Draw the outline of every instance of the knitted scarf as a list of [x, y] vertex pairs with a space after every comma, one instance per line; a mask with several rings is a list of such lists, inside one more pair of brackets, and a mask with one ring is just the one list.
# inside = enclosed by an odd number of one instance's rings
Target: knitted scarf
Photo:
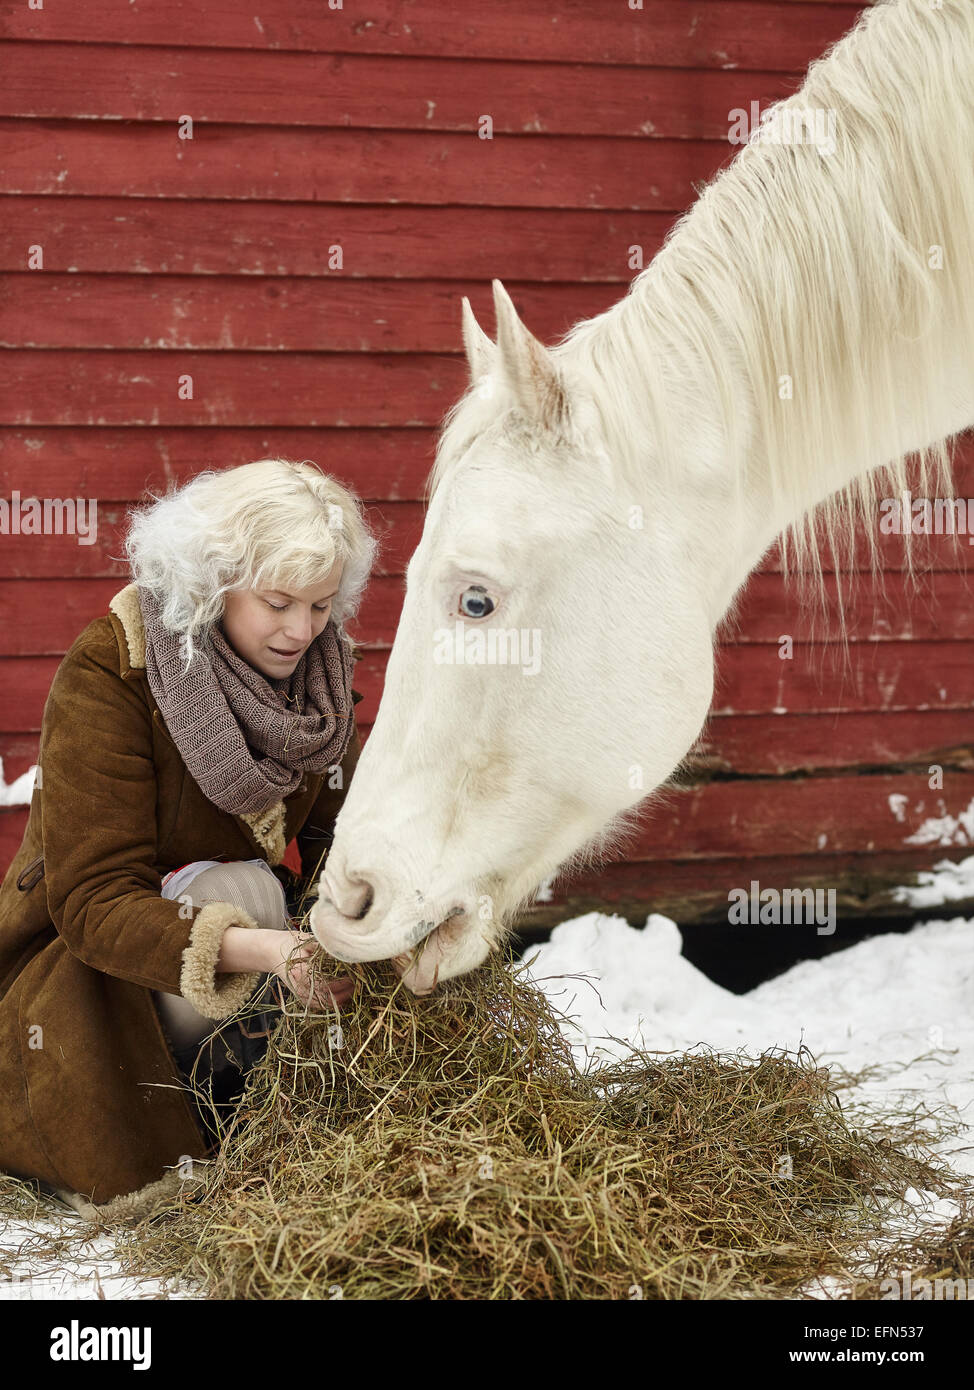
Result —
[[211, 802], [230, 814], [260, 812], [297, 789], [305, 772], [319, 773], [341, 762], [351, 737], [353, 704], [351, 690], [353, 660], [351, 644], [331, 620], [301, 656], [293, 672], [285, 678], [268, 678], [240, 657], [214, 622], [185, 674], [179, 636], [162, 626], [158, 604], [148, 590], [137, 586], [145, 633], [145, 658], [148, 683], [168, 729], [190, 773]]

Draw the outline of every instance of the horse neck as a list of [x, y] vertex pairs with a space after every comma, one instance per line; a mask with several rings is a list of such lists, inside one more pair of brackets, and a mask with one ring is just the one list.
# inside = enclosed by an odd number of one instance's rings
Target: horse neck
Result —
[[624, 498], [641, 491], [648, 507], [663, 508], [681, 546], [692, 546], [708, 576], [707, 602], [717, 621], [757, 560], [781, 531], [799, 526], [819, 504], [830, 537], [857, 525], [876, 530], [876, 496], [906, 486], [905, 459], [917, 450], [915, 485], [948, 486], [946, 439], [974, 422], [974, 276], [974, 179], [956, 152], [974, 149], [974, 88], [963, 76], [974, 68], [974, 5], [948, 3], [939, 11], [907, 2], [868, 10], [857, 27], [811, 70], [802, 89], [780, 107], [835, 112], [833, 153], [766, 142], [747, 146], [701, 196], [624, 300], [602, 316], [579, 326], [564, 344], [599, 406]]

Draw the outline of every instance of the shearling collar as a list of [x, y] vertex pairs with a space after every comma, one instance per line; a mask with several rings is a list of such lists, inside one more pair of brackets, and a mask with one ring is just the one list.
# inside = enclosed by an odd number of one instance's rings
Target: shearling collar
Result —
[[128, 650], [129, 665], [131, 669], [145, 669], [145, 638], [143, 622], [136, 584], [131, 582], [115, 594], [108, 605], [118, 618], [123, 630]]
[[[123, 666], [121, 673], [124, 678], [128, 671], [145, 670], [145, 633], [136, 584], [132, 582], [116, 593], [110, 601], [109, 608], [119, 621], [124, 635], [127, 651], [119, 656], [127, 655], [128, 667]], [[286, 851], [285, 830], [286, 807], [283, 800], [277, 800], [263, 812], [239, 813], [235, 817], [247, 826], [258, 845], [266, 853], [270, 866], [276, 866], [282, 862]]]

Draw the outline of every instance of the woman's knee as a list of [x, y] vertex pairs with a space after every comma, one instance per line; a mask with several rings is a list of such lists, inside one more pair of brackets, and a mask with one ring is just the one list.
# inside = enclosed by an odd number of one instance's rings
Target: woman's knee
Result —
[[226, 902], [245, 910], [262, 928], [281, 929], [288, 927], [290, 921], [284, 887], [263, 859], [247, 861], [201, 861], [185, 866], [163, 885], [163, 896], [174, 898], [185, 896], [197, 907], [203, 907], [212, 902]]

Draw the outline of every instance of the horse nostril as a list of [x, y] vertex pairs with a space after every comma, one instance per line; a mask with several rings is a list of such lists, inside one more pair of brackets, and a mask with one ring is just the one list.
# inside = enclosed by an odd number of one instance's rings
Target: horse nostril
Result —
[[361, 920], [372, 910], [376, 898], [375, 885], [361, 871], [351, 872], [339, 872], [335, 871], [325, 882], [330, 903], [342, 916], [350, 920]]

